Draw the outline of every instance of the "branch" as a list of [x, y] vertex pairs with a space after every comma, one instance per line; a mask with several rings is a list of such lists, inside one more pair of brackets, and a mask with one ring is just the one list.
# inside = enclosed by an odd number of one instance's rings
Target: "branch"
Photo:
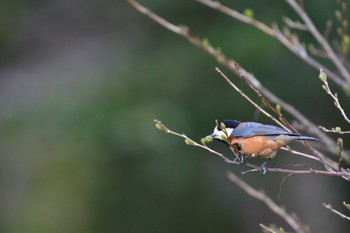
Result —
[[345, 214], [342, 213], [334, 209], [333, 208], [330, 204], [327, 204], [323, 203], [324, 207], [325, 207], [334, 213], [345, 219], [349, 220], [350, 222], [350, 217], [345, 215]]
[[277, 233], [277, 232], [268, 227], [263, 224], [259, 224], [259, 225], [263, 230], [263, 232], [270, 233]]
[[295, 11], [303, 21], [304, 23], [308, 28], [308, 29], [313, 36], [323, 48], [327, 54], [328, 56], [337, 68], [349, 85], [350, 81], [350, 75], [349, 71], [345, 68], [344, 64], [341, 62], [336, 54], [328, 43], [317, 29], [311, 20], [305, 12], [298, 4], [295, 0], [286, 0], [287, 2]]
[[156, 123], [156, 127], [161, 130], [169, 134], [171, 134], [185, 139], [185, 143], [188, 145], [199, 147], [208, 151], [211, 153], [216, 155], [220, 157], [227, 163], [240, 164], [236, 162], [229, 159], [222, 154], [212, 149], [205, 145], [200, 144], [196, 142], [190, 138], [185, 135], [186, 134], [181, 134], [171, 130], [167, 127], [160, 121], [155, 119], [154, 122]]
[[340, 103], [338, 97], [337, 93], [335, 93], [333, 94], [330, 88], [327, 80], [327, 76], [326, 73], [323, 72], [321, 68], [319, 76], [320, 80], [325, 84], [321, 86], [326, 92], [334, 101], [334, 105], [338, 108], [345, 120], [350, 124], [350, 120], [348, 116], [347, 116]]
[[305, 157], [319, 162], [323, 162], [320, 159], [320, 158], [313, 156], [309, 154], [304, 153], [290, 149], [289, 147], [281, 147], [282, 150], [287, 151], [293, 154], [299, 155], [303, 157]]
[[286, 25], [290, 28], [296, 29], [304, 31], [307, 31], [308, 30], [307, 26], [301, 23], [297, 22], [294, 21], [287, 17], [283, 17], [283, 20]]
[[342, 131], [340, 127], [332, 128], [333, 129], [328, 129], [322, 126], [319, 126], [319, 128], [325, 132], [330, 133], [345, 134], [350, 134], [350, 131]]
[[[336, 176], [347, 177], [349, 180], [350, 178], [350, 173], [348, 172], [329, 171], [317, 170], [312, 169], [310, 168], [307, 170], [295, 170], [276, 168], [269, 168], [269, 172], [284, 173], [292, 175], [299, 175], [314, 174], [328, 176]], [[253, 169], [242, 172], [242, 174], [247, 174], [247, 173], [260, 171], [259, 169], [255, 168]]]
[[264, 33], [276, 39], [287, 48], [308, 64], [314, 68], [318, 70], [321, 68], [327, 72], [332, 80], [338, 85], [342, 87], [348, 87], [348, 83], [347, 83], [336, 74], [320, 63], [308, 55], [306, 50], [304, 48], [299, 42], [290, 40], [279, 30], [278, 30], [277, 26], [274, 28], [270, 27], [263, 23], [255, 19], [249, 17], [237, 11], [227, 7], [218, 2], [210, 0], [196, 0], [199, 2], [209, 7], [217, 10], [246, 24], [251, 25], [258, 29]]
[[270, 208], [274, 213], [278, 215], [287, 222], [292, 229], [296, 232], [300, 233], [304, 232], [308, 232], [308, 231], [304, 225], [304, 224], [300, 223], [300, 221], [288, 213], [282, 208], [276, 204], [273, 200], [263, 193], [258, 191], [250, 186], [238, 177], [233, 173], [228, 171], [227, 176], [230, 181], [231, 181], [237, 185], [242, 189], [248, 194], [253, 197], [262, 202]]

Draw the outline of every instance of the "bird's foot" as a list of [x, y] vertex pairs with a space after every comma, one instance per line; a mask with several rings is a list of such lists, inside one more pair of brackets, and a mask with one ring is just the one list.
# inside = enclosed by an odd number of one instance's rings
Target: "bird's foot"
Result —
[[261, 169], [261, 174], [262, 176], [266, 174], [268, 171], [267, 162], [270, 160], [265, 161], [263, 164], [262, 162]]
[[240, 157], [236, 157], [234, 160], [234, 162], [238, 163], [239, 164], [244, 164], [245, 162], [243, 156], [238, 156]]

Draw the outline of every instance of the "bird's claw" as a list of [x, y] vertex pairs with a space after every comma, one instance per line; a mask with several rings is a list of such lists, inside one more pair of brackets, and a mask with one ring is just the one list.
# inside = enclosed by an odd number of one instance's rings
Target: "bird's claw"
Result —
[[236, 157], [234, 160], [234, 162], [238, 163], [239, 164], [244, 164], [245, 162], [243, 156], [238, 156], [240, 157]]
[[262, 176], [266, 174], [268, 172], [267, 163], [269, 160], [265, 161], [261, 166], [261, 174]]

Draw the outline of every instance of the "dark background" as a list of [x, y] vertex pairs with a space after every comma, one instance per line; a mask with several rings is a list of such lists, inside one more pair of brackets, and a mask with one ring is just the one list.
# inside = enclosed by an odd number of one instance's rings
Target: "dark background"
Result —
[[[270, 123], [225, 83], [214, 69], [217, 65], [250, 95], [254, 96], [237, 78], [204, 52], [140, 14], [125, 1], [99, 0], [50, 1], [34, 0], [2, 0], [0, 4], [0, 178], [1, 195], [0, 232], [250, 232], [260, 232], [258, 223], [275, 224], [289, 230], [287, 224], [260, 202], [248, 196], [226, 178], [227, 171], [232, 171], [254, 187], [263, 190], [290, 212], [294, 212], [315, 232], [345, 232], [349, 227], [349, 223], [324, 208], [322, 202], [331, 203], [335, 208], [347, 213], [341, 202], [349, 200], [349, 184], [339, 178], [308, 175], [288, 178], [279, 201], [277, 197], [283, 175], [274, 173], [261, 177], [258, 173], [240, 174], [245, 168], [226, 164], [220, 159], [205, 151], [186, 146], [181, 139], [160, 132], [154, 126], [153, 119], [160, 119], [169, 127], [198, 140], [212, 131], [215, 119], [233, 118], [238, 120]], [[316, 124], [331, 128], [345, 123], [321, 87], [317, 70], [312, 69], [274, 40], [253, 28], [193, 1], [142, 1], [141, 2], [173, 23], [187, 25], [196, 36], [208, 38], [213, 45], [221, 48], [224, 53], [255, 74], [264, 85], [283, 99], [296, 107]], [[282, 15], [296, 16], [285, 2], [257, 1], [223, 1], [239, 11], [252, 7], [256, 18], [270, 25], [274, 22], [281, 22]], [[335, 19], [334, 12], [339, 6], [334, 2], [306, 1], [305, 8], [318, 27], [322, 30], [327, 19]], [[271, 167], [284, 167], [288, 164], [306, 164], [315, 168], [322, 168], [317, 164], [285, 152], [280, 152], [276, 159], [269, 163]], [[221, 145], [214, 142], [213, 147], [221, 152], [230, 153]], [[307, 33], [300, 33], [302, 39], [309, 43], [311, 38]], [[346, 96], [340, 95], [344, 108], [348, 110]], [[260, 164], [261, 160], [251, 160], [252, 163]], [[305, 149], [294, 143], [294, 148]], [[344, 137], [346, 147], [349, 141]]]

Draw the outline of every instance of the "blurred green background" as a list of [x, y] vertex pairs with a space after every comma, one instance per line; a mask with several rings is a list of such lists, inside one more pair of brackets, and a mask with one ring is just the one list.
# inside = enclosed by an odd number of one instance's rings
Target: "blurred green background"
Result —
[[[0, 232], [249, 232], [260, 232], [258, 223], [274, 224], [288, 228], [287, 224], [258, 201], [248, 196], [226, 178], [226, 172], [230, 170], [258, 189], [263, 189], [279, 204], [285, 206], [289, 212], [294, 212], [315, 232], [345, 232], [350, 226], [348, 222], [331, 213], [322, 206], [323, 202], [330, 203], [336, 208], [345, 211], [341, 203], [349, 200], [349, 184], [337, 177], [299, 176], [289, 178], [284, 186], [280, 200], [276, 200], [283, 175], [272, 174], [262, 177], [257, 173], [239, 175], [244, 168], [225, 164], [222, 160], [204, 151], [186, 146], [181, 139], [159, 132], [154, 126], [153, 119], [160, 119], [169, 127], [196, 139], [211, 133], [215, 119], [231, 118], [240, 120], [270, 123], [225, 83], [213, 69], [218, 66], [246, 91], [253, 96], [236, 77], [199, 49], [140, 14], [125, 1], [101, 0], [46, 1], [38, 0], [2, 0], [0, 4], [0, 173], [1, 197]], [[309, 67], [273, 39], [252, 28], [193, 1], [170, 1], [150, 0], [141, 2], [171, 22], [189, 26], [192, 33], [202, 38], [209, 38], [210, 42], [259, 78], [263, 84], [283, 99], [292, 104], [317, 124], [332, 127], [339, 125], [344, 121], [322, 89], [318, 77], [318, 71]], [[269, 24], [281, 21], [281, 15], [296, 16], [285, 2], [255, 1], [222, 1], [240, 11], [252, 7], [255, 17]], [[319, 28], [323, 28], [326, 20], [334, 17], [337, 2], [320, 2], [315, 0], [304, 4]], [[319, 165], [281, 151], [269, 166], [284, 167], [288, 164], [307, 164], [319, 169]], [[214, 148], [225, 153], [231, 153], [219, 143], [212, 143]], [[307, 41], [311, 37], [304, 33], [300, 36]], [[258, 159], [251, 163], [261, 164]]]

